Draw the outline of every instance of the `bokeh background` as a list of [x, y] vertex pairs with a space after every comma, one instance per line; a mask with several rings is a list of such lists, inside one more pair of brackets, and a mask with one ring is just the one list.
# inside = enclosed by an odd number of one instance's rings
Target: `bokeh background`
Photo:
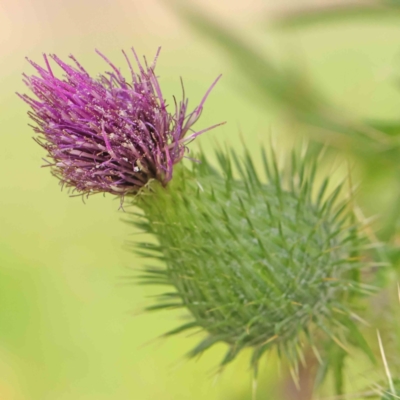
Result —
[[[24, 57], [41, 62], [42, 53], [55, 53], [64, 59], [72, 52], [93, 75], [108, 68], [94, 52], [97, 47], [126, 72], [126, 67], [120, 50], [134, 46], [137, 52], [151, 58], [159, 45], [163, 48], [157, 69], [166, 98], [171, 101], [173, 93], [180, 95], [179, 76], [183, 77], [187, 94], [193, 107], [219, 73], [224, 75], [208, 100], [198, 128], [227, 120], [226, 125], [199, 138], [198, 143], [208, 151], [218, 142], [241, 148], [240, 134], [252, 151], [256, 151], [260, 142], [267, 143], [271, 134], [281, 148], [291, 144], [305, 130], [287, 121], [277, 103], [269, 102], [249, 86], [249, 78], [222, 46], [214, 43], [168, 1], [142, 0], [1, 0], [0, 5], [0, 128], [0, 400], [104, 400], [108, 399], [161, 400], [206, 399], [243, 400], [251, 398], [251, 374], [247, 366], [248, 354], [244, 354], [220, 376], [215, 374], [215, 368], [225, 349], [218, 345], [197, 361], [187, 361], [183, 356], [198, 341], [198, 337], [177, 337], [162, 341], [155, 338], [177, 325], [180, 314], [167, 313], [140, 314], [156, 292], [153, 288], [136, 286], [131, 278], [142, 263], [130, 250], [126, 242], [135, 238], [133, 228], [121, 221], [126, 217], [113, 197], [94, 196], [84, 204], [80, 198], [69, 198], [46, 169], [41, 168], [45, 154], [32, 140], [33, 131], [28, 127], [27, 106], [18, 99], [14, 92], [25, 92], [21, 73], [34, 73]], [[321, 21], [305, 28], [277, 27], [272, 21], [293, 8], [293, 0], [199, 0], [184, 3], [195, 14], [199, 10], [269, 57], [286, 62], [304, 73], [333, 104], [358, 118], [397, 118], [399, 114], [400, 18], [390, 15], [355, 20]], [[364, 205], [371, 215], [393, 205], [392, 193], [380, 189], [388, 187], [394, 178], [387, 171], [365, 187]], [[274, 391], [274, 382], [284, 379], [273, 356], [265, 360], [261, 370], [259, 399], [280, 399]], [[371, 378], [371, 370], [361, 369], [348, 376], [349, 390], [355, 391]], [[328, 2], [296, 0], [296, 6], [318, 7]]]

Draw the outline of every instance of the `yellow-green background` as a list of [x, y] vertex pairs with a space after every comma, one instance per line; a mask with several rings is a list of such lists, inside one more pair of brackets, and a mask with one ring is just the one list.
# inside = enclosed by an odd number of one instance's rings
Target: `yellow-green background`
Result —
[[[15, 95], [15, 91], [24, 92], [21, 74], [34, 72], [23, 57], [40, 62], [42, 52], [55, 53], [64, 58], [72, 52], [91, 73], [103, 72], [106, 66], [93, 50], [98, 48], [126, 71], [121, 50], [134, 46], [138, 53], [152, 57], [158, 46], [163, 46], [157, 69], [161, 84], [168, 99], [175, 93], [180, 96], [179, 75], [183, 77], [192, 106], [196, 104], [215, 77], [220, 73], [224, 75], [207, 102], [199, 128], [222, 121], [228, 124], [197, 139], [205, 149], [212, 148], [213, 137], [239, 147], [239, 130], [252, 150], [273, 131], [278, 143], [282, 142], [281, 124], [275, 110], [243, 94], [246, 82], [224, 54], [183, 23], [164, 2], [152, 0], [1, 0], [0, 5], [0, 343], [0, 400], [117, 400], [250, 399], [251, 392], [246, 353], [216, 381], [213, 371], [224, 351], [224, 345], [218, 346], [197, 361], [187, 361], [182, 357], [200, 338], [182, 336], [162, 341], [149, 342], [178, 323], [179, 313], [136, 314], [155, 292], [152, 288], [137, 286], [121, 277], [133, 275], [132, 269], [140, 267], [142, 261], [122, 246], [134, 231], [120, 220], [125, 216], [111, 197], [94, 196], [84, 205], [80, 198], [69, 198], [46, 169], [42, 169], [44, 151], [32, 141], [33, 131], [28, 127], [27, 108]], [[400, 64], [400, 22], [395, 20], [321, 25], [302, 31], [280, 34], [267, 28], [267, 21], [281, 5], [290, 6], [290, 1], [279, 3], [272, 0], [201, 0], [196, 4], [265, 52], [290, 55], [337, 104], [359, 115], [398, 117], [400, 101], [394, 88]], [[276, 360], [265, 361], [260, 379], [262, 388], [278, 378]], [[355, 374], [350, 380], [350, 390], [367, 379], [365, 374]]]

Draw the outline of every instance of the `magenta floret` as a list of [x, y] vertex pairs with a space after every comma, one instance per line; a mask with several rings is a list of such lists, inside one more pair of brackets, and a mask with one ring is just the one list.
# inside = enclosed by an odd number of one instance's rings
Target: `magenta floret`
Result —
[[31, 108], [28, 114], [36, 123], [33, 130], [40, 135], [34, 139], [47, 150], [53, 174], [60, 179], [61, 184], [80, 194], [86, 195], [102, 192], [108, 192], [122, 197], [128, 194], [134, 194], [150, 180], [155, 179], [166, 185], [172, 177], [174, 165], [183, 158], [187, 143], [198, 135], [221, 124], [194, 133], [191, 128], [200, 116], [205, 100], [219, 78], [212, 85], [199, 105], [192, 112], [188, 114], [188, 101], [183, 93], [183, 99], [175, 105], [174, 113], [169, 113], [154, 71], [160, 48], [151, 66], [142, 65], [132, 48], [139, 72], [134, 71], [127, 55], [123, 52], [131, 72], [131, 82], [127, 82], [118, 69], [101, 53], [97, 52], [109, 65], [112, 70], [93, 79], [72, 55], [70, 57], [76, 65], [69, 65], [54, 55], [49, 56], [64, 72], [63, 80], [58, 78], [53, 74], [48, 58], [44, 56], [46, 69], [29, 60], [38, 73], [37, 77], [24, 75], [24, 81], [37, 98], [26, 95], [19, 95]]

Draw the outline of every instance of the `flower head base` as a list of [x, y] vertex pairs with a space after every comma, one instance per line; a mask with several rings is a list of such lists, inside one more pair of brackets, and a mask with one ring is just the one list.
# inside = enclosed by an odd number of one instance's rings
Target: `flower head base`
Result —
[[121, 196], [137, 193], [139, 189], [152, 179], [156, 179], [164, 185], [172, 178], [173, 166], [183, 158], [187, 142], [204, 132], [219, 125], [186, 135], [200, 116], [205, 100], [219, 78], [212, 85], [200, 103], [192, 112], [188, 114], [188, 101], [183, 93], [183, 99], [178, 105], [175, 101], [175, 114], [169, 113], [154, 71], [160, 48], [152, 65], [142, 65], [133, 49], [132, 50], [140, 72], [135, 73], [127, 54], [123, 52], [131, 72], [131, 82], [127, 82], [118, 69], [102, 53], [96, 52], [110, 65], [112, 71], [93, 79], [72, 55], [70, 57], [76, 65], [69, 65], [54, 55], [49, 56], [64, 71], [64, 79], [59, 79], [53, 74], [48, 58], [44, 56], [46, 69], [29, 60], [40, 76], [24, 76], [24, 81], [37, 98], [32, 98], [27, 95], [19, 95], [32, 109], [28, 114], [38, 124], [33, 129], [42, 136], [34, 140], [48, 151], [53, 174], [59, 178], [62, 185], [71, 188], [81, 194], [87, 195], [100, 192], [107, 192]]
[[[229, 347], [221, 366], [230, 362], [245, 348], [253, 348], [251, 363], [256, 372], [261, 355], [275, 346], [296, 371], [300, 360], [304, 359], [307, 346], [320, 359], [325, 356], [330, 345], [346, 347], [362, 336], [353, 320], [357, 316], [352, 310], [359, 298], [358, 294], [364, 296], [371, 288], [359, 282], [359, 270], [364, 267], [362, 249], [369, 244], [356, 220], [350, 200], [338, 200], [344, 184], [337, 186], [330, 192], [330, 180], [328, 176], [318, 188], [315, 178], [320, 155], [296, 150], [291, 154], [290, 163], [280, 168], [273, 150], [270, 157], [263, 150], [263, 158], [267, 182], [257, 173], [251, 153], [246, 151], [243, 162], [236, 153], [218, 152], [219, 169], [208, 163], [204, 155], [200, 155], [201, 163], [188, 168], [177, 168], [177, 177], [165, 191], [155, 185], [150, 189], [158, 191], [154, 197], [142, 196], [135, 199], [144, 212], [143, 219], [136, 224], [138, 228], [157, 237], [158, 244], [139, 242], [137, 252], [141, 256], [165, 260], [165, 267], [146, 266], [139, 280], [145, 284], [169, 285], [175, 289], [159, 296], [156, 305], [151, 305], [148, 310], [173, 309], [181, 307], [190, 312], [192, 319], [166, 335], [200, 328], [208, 335], [189, 353], [195, 357], [218, 342], [225, 342]], [[234, 167], [239, 172], [241, 179], [236, 179]]]

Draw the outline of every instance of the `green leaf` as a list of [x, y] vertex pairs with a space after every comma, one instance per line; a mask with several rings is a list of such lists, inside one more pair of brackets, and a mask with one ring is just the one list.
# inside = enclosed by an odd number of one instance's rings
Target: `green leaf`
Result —
[[192, 5], [188, 6], [187, 3], [171, 3], [174, 9], [190, 27], [221, 48], [230, 58], [233, 64], [241, 71], [242, 75], [252, 86], [255, 92], [267, 101], [273, 100], [300, 123], [307, 126], [311, 126], [318, 129], [318, 135], [330, 134], [331, 145], [343, 146], [361, 155], [366, 163], [370, 160], [372, 155], [384, 157], [383, 153], [396, 147], [391, 137], [360, 121], [355, 121], [343, 110], [337, 109], [325, 99], [321, 92], [310, 83], [301, 72], [292, 68], [277, 67], [274, 61], [253, 48], [247, 43], [235, 32], [216, 21]]
[[375, 129], [386, 134], [390, 136], [399, 136], [400, 134], [400, 121], [369, 121], [368, 124]]
[[331, 5], [304, 9], [288, 12], [274, 19], [274, 26], [280, 29], [291, 29], [312, 27], [317, 24], [337, 23], [351, 21], [372, 21], [380, 23], [386, 23], [387, 19], [383, 20], [384, 17], [396, 18], [400, 17], [400, 5], [398, 1], [376, 1], [376, 4], [372, 4], [358, 5], [354, 4], [333, 6]]
[[290, 106], [296, 105], [298, 109], [313, 109], [318, 106], [322, 100], [319, 95], [313, 92], [309, 95], [302, 92], [309, 89], [304, 83], [303, 78], [298, 76], [294, 71], [288, 72], [276, 67], [273, 61], [261, 54], [250, 46], [237, 35], [229, 29], [223, 26], [193, 6], [188, 6], [186, 3], [172, 4], [174, 9], [190, 27], [221, 47], [231, 58], [237, 67], [241, 70], [243, 74], [254, 86], [254, 88], [260, 91], [267, 97], [272, 97], [281, 102]]

